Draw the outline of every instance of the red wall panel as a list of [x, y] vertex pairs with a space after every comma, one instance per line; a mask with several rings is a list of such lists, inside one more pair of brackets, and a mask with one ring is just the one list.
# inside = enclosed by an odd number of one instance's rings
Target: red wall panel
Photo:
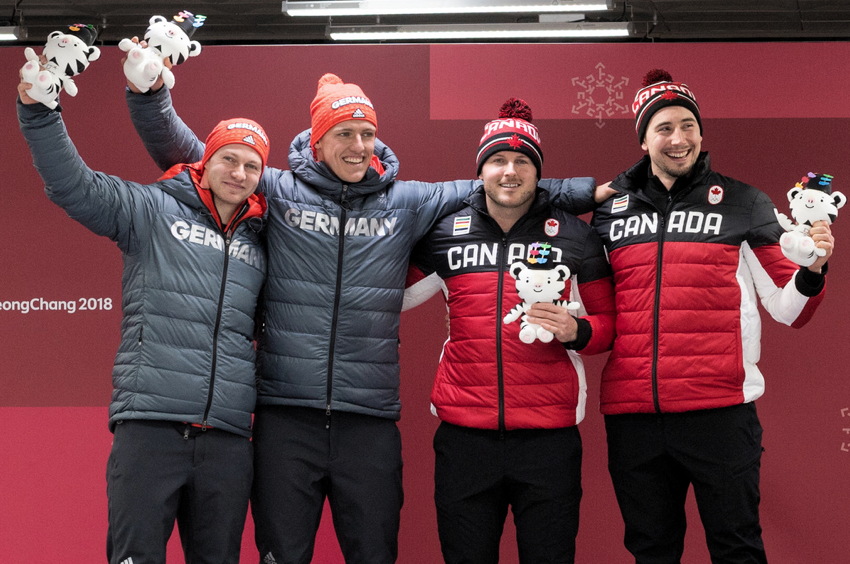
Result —
[[[182, 117], [202, 136], [220, 119], [239, 115], [259, 120], [271, 134], [271, 164], [284, 167], [289, 140], [309, 125], [308, 107], [320, 75], [329, 71], [362, 86], [378, 108], [379, 136], [400, 155], [402, 179], [441, 180], [471, 176], [481, 128], [508, 96], [525, 97], [531, 104], [543, 138], [544, 177], [590, 175], [606, 181], [641, 156], [628, 106], [645, 70], [661, 66], [692, 87], [702, 107], [704, 143], [717, 170], [765, 189], [781, 211], [787, 211], [785, 193], [802, 174], [811, 170], [835, 174], [835, 188], [850, 193], [850, 77], [844, 68], [850, 52], [848, 43], [761, 43], [757, 44], [348, 46], [211, 47], [176, 69], [175, 103]], [[111, 437], [106, 427], [111, 365], [117, 343], [119, 312], [106, 303], [120, 304], [120, 254], [111, 242], [88, 233], [47, 200], [17, 127], [12, 102], [23, 49], [1, 48], [0, 67], [7, 78], [7, 109], [0, 113], [5, 241], [0, 247], [0, 417], [0, 562], [102, 562], [106, 527], [105, 468]], [[774, 563], [847, 561], [847, 468], [850, 461], [850, 347], [846, 346], [848, 307], [843, 298], [850, 288], [844, 219], [840, 216], [834, 230], [838, 241], [824, 304], [808, 327], [793, 331], [766, 319], [762, 365], [768, 392], [757, 404], [765, 428], [762, 514], [768, 553]], [[437, 423], [428, 410], [428, 393], [445, 331], [443, 305], [436, 299], [403, 316], [401, 342], [404, 458], [406, 495], [400, 542], [400, 563], [440, 561], [433, 504], [431, 437]], [[64, 115], [71, 134], [90, 166], [137, 181], [153, 181], [159, 173], [140, 146], [126, 113], [118, 47], [105, 47], [101, 58], [77, 79], [78, 97], [63, 96]], [[582, 517], [577, 559], [581, 563], [627, 562], [620, 519], [606, 470], [604, 432], [595, 401], [603, 356], [588, 359], [589, 409], [581, 428], [585, 447]], [[342, 561], [326, 513], [314, 561], [334, 564]], [[691, 503], [686, 564], [707, 561], [697, 515]], [[505, 563], [517, 562], [510, 523], [503, 541]], [[244, 562], [256, 562], [250, 522], [245, 535]], [[32, 301], [43, 308], [26, 313], [6, 303]], [[173, 562], [181, 561], [175, 535], [170, 546]], [[46, 308], [74, 303], [75, 311]]]

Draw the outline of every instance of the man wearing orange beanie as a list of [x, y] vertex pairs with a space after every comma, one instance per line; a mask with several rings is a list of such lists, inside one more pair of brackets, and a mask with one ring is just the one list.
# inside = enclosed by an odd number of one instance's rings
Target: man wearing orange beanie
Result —
[[[384, 564], [395, 562], [402, 497], [401, 442], [396, 422], [400, 414], [398, 350], [398, 332], [409, 254], [438, 218], [458, 208], [475, 187], [475, 180], [435, 183], [397, 180], [398, 159], [378, 138], [375, 105], [358, 86], [329, 73], [321, 78], [311, 108], [311, 127], [294, 138], [289, 151], [289, 172], [267, 167], [259, 186], [269, 200], [269, 276], [265, 291], [264, 327], [260, 341], [260, 381], [254, 433], [255, 479], [252, 508], [260, 560], [265, 563], [310, 563], [325, 499], [330, 504], [337, 537], [347, 563]], [[149, 95], [127, 94], [131, 115], [149, 151], [162, 168], [199, 157], [204, 146], [174, 114], [168, 89], [162, 88]], [[580, 214], [593, 208], [593, 178], [540, 182], [553, 193], [554, 204]]]
[[[261, 203], [265, 209], [265, 198], [254, 193], [267, 160], [270, 148], [268, 138], [262, 127], [252, 120], [244, 118], [234, 118], [229, 120], [222, 121], [211, 131], [206, 140], [204, 153], [201, 160], [192, 164], [178, 164], [170, 168], [159, 180], [171, 178], [184, 171], [188, 170], [202, 200], [225, 232], [229, 232], [231, 220], [237, 215], [237, 210], [247, 207], [248, 211]], [[235, 181], [227, 177], [235, 172], [234, 160], [243, 163], [244, 174], [248, 182]]]
[[108, 516], [107, 555], [111, 564], [166, 561], [166, 544], [177, 520], [186, 561], [238, 564], [252, 481], [251, 419], [256, 400], [254, 330], [257, 301], [266, 276], [267, 262], [259, 231], [266, 214], [265, 197], [254, 194], [269, 154], [269, 140], [260, 125], [244, 118], [220, 122], [209, 135], [202, 159], [191, 165], [178, 165], [156, 184], [142, 185], [87, 168], [67, 134], [60, 114], [27, 96], [28, 83], [19, 83], [18, 119], [49, 198], [92, 232], [112, 239], [123, 254], [121, 343], [114, 363], [112, 400], [109, 407], [109, 427], [114, 435], [107, 471]]

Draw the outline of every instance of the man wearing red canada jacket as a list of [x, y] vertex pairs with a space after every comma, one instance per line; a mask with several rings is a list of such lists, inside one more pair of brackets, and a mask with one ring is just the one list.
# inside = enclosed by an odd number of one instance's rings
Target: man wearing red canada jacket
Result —
[[708, 154], [701, 151], [702, 121], [693, 91], [663, 71], [650, 71], [633, 104], [639, 141], [648, 155], [610, 184], [619, 193], [597, 208], [592, 223], [606, 246], [614, 275], [617, 305], [617, 337], [602, 376], [601, 409], [605, 415], [610, 472], [625, 525], [625, 545], [639, 563], [679, 563], [683, 551], [686, 525], [684, 503], [692, 483], [713, 563], [766, 562], [758, 511], [762, 429], [753, 403], [764, 392], [764, 379], [757, 366], [760, 353], [760, 321], [757, 298], [775, 320], [797, 328], [808, 322], [824, 295], [826, 264], [835, 244], [827, 224], [817, 221], [810, 234], [825, 255], [808, 268], [801, 268], [784, 257], [778, 243], [782, 230], [769, 197], [758, 189], [712, 171]]
[[500, 538], [508, 508], [513, 508], [520, 562], [574, 562], [581, 490], [581, 441], [577, 425], [585, 414], [586, 386], [584, 369], [577, 350], [587, 355], [608, 350], [613, 340], [614, 313], [611, 274], [600, 239], [585, 221], [550, 206], [548, 192], [537, 187], [542, 161], [539, 134], [526, 104], [513, 98], [504, 105], [499, 118], [486, 124], [477, 157], [478, 174], [483, 183], [466, 201], [467, 207], [442, 219], [418, 245], [412, 260], [426, 274], [436, 273], [444, 283], [450, 318], [450, 336], [445, 345], [430, 399], [441, 422], [433, 441], [436, 455], [435, 495], [442, 552], [446, 563], [498, 563]]

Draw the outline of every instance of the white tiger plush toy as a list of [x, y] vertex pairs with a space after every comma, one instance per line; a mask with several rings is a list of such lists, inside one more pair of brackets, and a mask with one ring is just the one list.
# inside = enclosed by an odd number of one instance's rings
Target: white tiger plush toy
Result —
[[809, 173], [787, 193], [792, 217], [796, 220], [796, 224], [783, 214], [776, 211], [778, 222], [787, 231], [780, 236], [780, 246], [784, 255], [798, 265], [806, 267], [814, 263], [818, 257], [824, 256], [826, 251], [815, 246], [814, 240], [810, 237], [809, 232], [814, 222], [823, 220], [830, 224], [837, 218], [839, 208], [843, 207], [848, 198], [840, 192], [832, 192], [831, 187], [833, 175]]
[[521, 341], [528, 344], [532, 343], [537, 339], [545, 343], [551, 342], [554, 337], [553, 333], [536, 324], [528, 323], [526, 313], [533, 303], [551, 303], [565, 308], [572, 313], [578, 311], [580, 305], [576, 302], [560, 299], [571, 277], [570, 269], [565, 265], [558, 265], [552, 269], [545, 270], [528, 268], [522, 261], [511, 264], [509, 271], [511, 275], [516, 281], [515, 285], [517, 293], [522, 302], [514, 307], [502, 320], [506, 325], [522, 317], [519, 335]]
[[74, 24], [68, 27], [67, 32], [55, 31], [49, 34], [42, 53], [45, 62], [41, 65], [41, 59], [32, 48], [27, 47], [24, 52], [27, 62], [21, 69], [22, 78], [33, 85], [27, 92], [30, 97], [53, 109], [57, 107], [59, 94], [63, 89], [71, 96], [76, 96], [78, 89], [72, 77], [81, 73], [94, 61], [100, 57], [100, 49], [92, 45], [98, 34], [92, 25]]
[[119, 48], [128, 53], [123, 68], [126, 78], [142, 92], [147, 92], [161, 75], [165, 87], [171, 89], [175, 83], [174, 75], [164, 62], [167, 58], [172, 65], [181, 64], [190, 57], [198, 56], [201, 51], [201, 43], [189, 39], [196, 29], [204, 24], [206, 17], [201, 15], [195, 15], [187, 11], [182, 11], [170, 21], [159, 15], [151, 17], [144, 38], [147, 46], [143, 47], [126, 37], [119, 42]]

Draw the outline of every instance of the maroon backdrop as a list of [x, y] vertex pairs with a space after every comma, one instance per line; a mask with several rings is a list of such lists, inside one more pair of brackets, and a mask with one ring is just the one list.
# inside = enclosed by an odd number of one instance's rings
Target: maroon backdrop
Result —
[[[662, 67], [692, 87], [703, 109], [704, 148], [711, 151], [715, 169], [767, 190], [781, 211], [787, 211], [785, 192], [809, 170], [835, 174], [835, 188], [850, 194], [850, 80], [848, 43], [758, 43], [754, 44], [293, 46], [211, 47], [176, 69], [175, 103], [183, 118], [203, 136], [220, 119], [241, 116], [259, 120], [272, 135], [271, 163], [285, 168], [289, 140], [309, 125], [308, 108], [321, 73], [333, 72], [362, 86], [378, 108], [380, 137], [399, 154], [402, 179], [441, 180], [470, 177], [482, 125], [509, 96], [524, 97], [535, 111], [545, 152], [544, 177], [590, 175], [606, 181], [641, 156], [628, 106], [642, 76], [649, 68]], [[13, 105], [18, 70], [24, 63], [22, 48], [2, 48], [0, 66], [6, 85], [6, 110], [1, 112], [4, 233], [0, 274], [0, 562], [102, 562], [106, 524], [105, 465], [111, 438], [106, 426], [111, 365], [118, 339], [121, 257], [111, 242], [88, 233], [47, 200], [16, 123]], [[773, 563], [848, 562], [848, 464], [850, 460], [850, 393], [846, 375], [850, 360], [846, 326], [850, 243], [845, 244], [850, 207], [834, 226], [839, 246], [831, 265], [826, 301], [808, 327], [795, 331], [766, 319], [762, 365], [768, 393], [757, 403], [765, 430], [762, 515], [768, 553]], [[429, 413], [428, 393], [445, 332], [443, 304], [436, 298], [403, 317], [401, 340], [404, 454], [406, 499], [402, 517], [400, 563], [440, 562], [433, 504], [431, 436], [438, 422]], [[126, 113], [118, 47], [105, 47], [101, 58], [77, 79], [79, 96], [62, 98], [68, 128], [90, 166], [137, 181], [153, 181], [159, 173], [141, 147]], [[603, 355], [587, 359], [590, 406], [581, 427], [585, 448], [582, 515], [577, 558], [580, 563], [627, 562], [620, 520], [606, 468], [604, 430], [595, 404]], [[708, 561], [694, 504], [689, 502], [689, 528], [685, 563]], [[314, 561], [333, 564], [343, 562], [326, 511]], [[510, 522], [503, 541], [504, 563], [518, 561]], [[243, 561], [256, 562], [250, 518], [244, 540]], [[182, 561], [175, 534], [169, 547], [173, 562]], [[26, 313], [19, 303], [33, 304]]]

